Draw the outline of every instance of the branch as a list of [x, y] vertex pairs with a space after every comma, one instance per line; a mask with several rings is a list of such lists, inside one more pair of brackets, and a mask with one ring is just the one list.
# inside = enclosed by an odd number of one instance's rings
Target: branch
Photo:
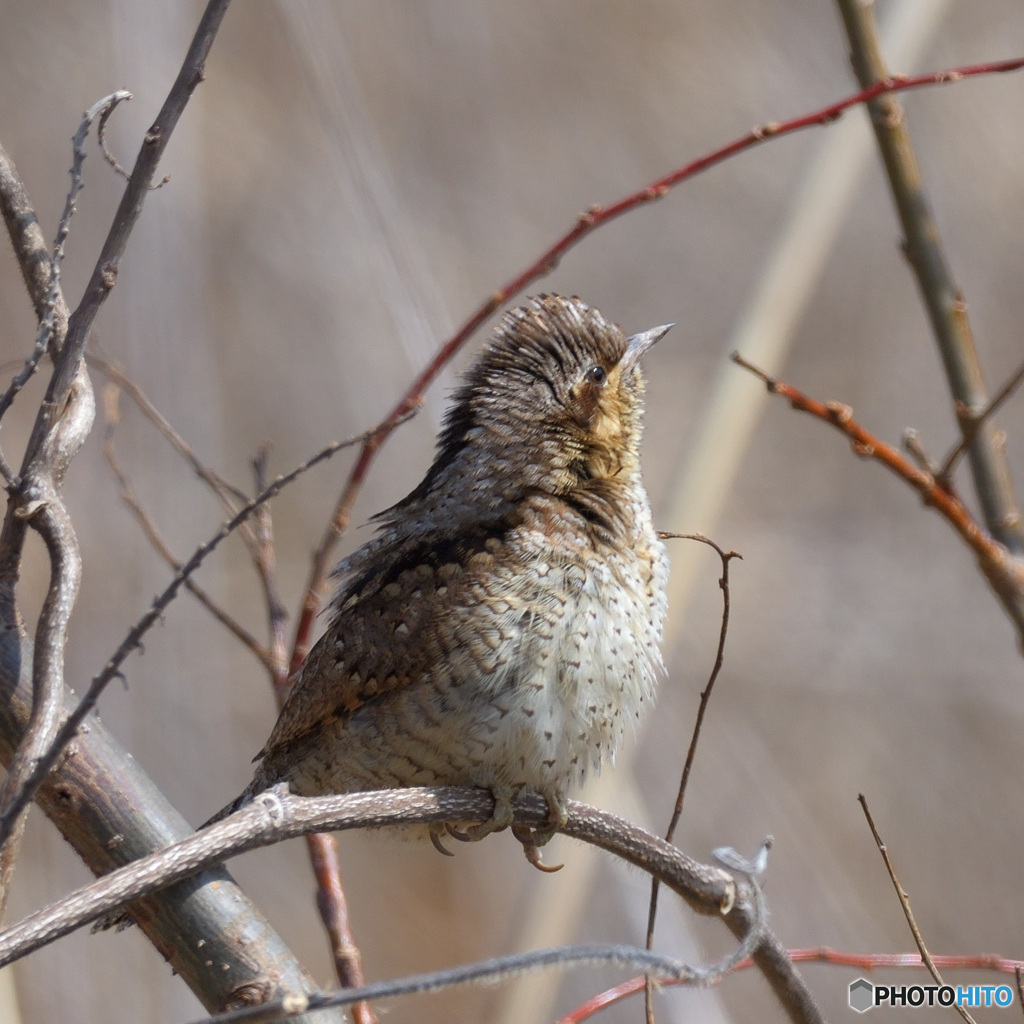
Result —
[[[91, 428], [95, 402], [82, 358], [88, 334], [99, 309], [116, 280], [118, 267], [158, 162], [183, 109], [202, 76], [202, 68], [229, 0], [211, 0], [177, 79], [155, 125], [148, 132], [134, 170], [81, 304], [70, 317], [63, 344], [55, 358], [55, 367], [25, 450], [18, 489], [12, 491], [0, 541], [0, 577], [14, 590], [28, 521], [43, 537], [51, 562], [51, 585], [41, 614], [35, 650], [33, 719], [0, 797], [0, 848], [6, 846], [20, 816], [53, 761], [63, 675], [64, 638], [77, 590], [80, 561], [71, 523], [58, 493], [67, 469]], [[75, 141], [79, 151], [90, 120], [123, 96], [116, 94], [88, 111]], [[45, 321], [47, 303], [56, 309], [55, 269], [51, 264], [43, 316]], [[74, 183], [68, 205], [73, 206]]]
[[141, 412], [152, 424], [217, 498], [227, 515], [234, 515], [240, 504], [247, 500], [249, 496], [222, 478], [210, 467], [203, 463], [191, 446], [170, 424], [137, 383], [125, 374], [117, 364], [101, 355], [93, 345], [86, 355], [87, 364], [103, 373], [114, 387], [125, 392]]
[[[42, 307], [38, 310], [39, 328], [33, 351], [0, 400], [0, 419], [4, 415], [16, 396], [34, 374], [44, 353], [49, 350], [55, 358], [62, 347], [67, 327], [67, 310], [60, 283], [60, 270], [72, 216], [76, 210], [76, 200], [84, 185], [82, 167], [86, 157], [85, 144], [91, 126], [98, 117], [102, 126], [120, 101], [131, 99], [131, 94], [122, 89], [96, 102], [84, 115], [78, 129], [73, 138], [73, 161], [70, 173], [72, 181], [59, 222], [49, 266], [49, 279]], [[8, 483], [13, 484], [14, 480], [8, 477]]]
[[718, 983], [735, 967], [735, 951], [719, 962], [706, 967], [694, 967], [668, 957], [630, 946], [603, 944], [579, 944], [510, 955], [394, 980], [369, 984], [357, 989], [346, 989], [316, 994], [309, 997], [286, 997], [273, 1004], [233, 1011], [197, 1021], [193, 1024], [270, 1024], [285, 1015], [301, 1011], [353, 1005], [357, 1000], [378, 1000], [402, 995], [430, 993], [473, 984], [492, 984], [549, 967], [610, 966], [644, 969], [662, 982], [695, 986], [706, 986]]
[[[905, 237], [904, 250], [915, 275], [942, 358], [962, 434], [973, 437], [968, 454], [973, 478], [985, 522], [993, 536], [1013, 554], [1024, 554], [1024, 523], [996, 426], [982, 415], [988, 403], [985, 383], [967, 315], [966, 301], [949, 268], [900, 104], [892, 95], [879, 95], [867, 103]], [[873, 7], [858, 0], [837, 0], [850, 45], [853, 70], [864, 89], [890, 78], [881, 53], [873, 16]]]
[[[690, 539], [703, 543], [713, 548], [721, 560], [722, 574], [718, 582], [723, 594], [723, 609], [716, 657], [708, 682], [701, 694], [696, 718], [682, 772], [676, 800], [665, 837], [667, 842], [672, 842], [683, 810], [685, 795], [704, 719], [713, 689], [724, 662], [724, 653], [730, 614], [729, 566], [732, 559], [743, 557], [734, 551], [726, 552], [715, 542], [700, 534], [659, 533], [661, 539]], [[651, 884], [646, 940], [645, 947], [652, 950], [658, 905], [659, 881], [654, 877]], [[648, 1024], [653, 1024], [653, 980], [649, 976], [645, 982], [645, 1013]]]
[[732, 360], [765, 382], [768, 392], [786, 398], [794, 409], [807, 413], [836, 428], [848, 438], [856, 455], [879, 462], [917, 491], [925, 505], [937, 511], [953, 528], [975, 554], [979, 567], [1015, 626], [1024, 646], [1024, 561], [1012, 554], [982, 528], [956, 494], [941, 484], [931, 472], [912, 463], [897, 450], [879, 439], [855, 421], [850, 407], [837, 402], [822, 403], [807, 396], [791, 385], [771, 377], [745, 360], [737, 353], [733, 353]]
[[[106, 425], [102, 446], [103, 456], [119, 489], [121, 500], [135, 519], [150, 545], [172, 570], [179, 573], [183, 567], [162, 535], [156, 522], [141, 502], [118, 458], [114, 443], [115, 430], [121, 416], [117, 407], [116, 386], [112, 384], [105, 389], [103, 402]], [[199, 585], [190, 578], [185, 580], [184, 586], [206, 610], [269, 670], [273, 667], [269, 650], [265, 647], [224, 609], [219, 606]]]
[[1016, 390], [1024, 379], [1024, 363], [1021, 363], [1015, 371], [983, 409], [966, 418], [958, 408], [958, 419], [963, 426], [963, 435], [960, 441], [945, 458], [937, 471], [937, 479], [945, 486], [950, 486], [952, 475], [961, 458], [973, 443], [981, 427]]
[[[218, 866], [187, 882], [133, 906], [132, 911], [146, 935], [207, 1008], [216, 1011], [236, 1001], [249, 1003], [291, 992], [315, 992], [314, 981], [222, 866]], [[99, 719], [93, 717], [76, 739], [73, 752], [61, 760], [48, 775], [37, 796], [38, 803], [93, 873], [102, 875], [193, 834], [189, 826]], [[10, 591], [0, 590], [0, 690], [0, 760], [7, 765], [27, 724], [33, 702], [28, 666], [32, 663], [31, 644], [18, 629], [7, 625], [17, 619]], [[64, 690], [64, 712], [75, 703], [75, 696]], [[211, 972], [210, 959], [224, 968]]]
[[[45, 314], [52, 273], [50, 253], [27, 192], [8, 153], [0, 145], [0, 207], [16, 259], [38, 319], [42, 320]], [[59, 344], [63, 343], [67, 327], [68, 309], [58, 285], [58, 292], [55, 304], [54, 335]]]
[[[231, 856], [307, 833], [449, 821], [484, 822], [493, 815], [493, 797], [485, 790], [443, 788], [390, 790], [306, 799], [289, 794], [285, 785], [266, 792], [234, 814], [161, 852], [136, 862], [72, 894], [0, 934], [0, 966], [21, 957], [117, 907], [163, 888]], [[593, 844], [660, 878], [700, 914], [721, 916], [734, 935], [746, 937], [756, 925], [760, 914], [755, 885], [736, 881], [720, 867], [701, 864], [659, 838], [615, 816], [572, 800], [567, 803], [568, 821], [561, 831], [573, 838]], [[768, 929], [763, 929], [752, 955], [795, 1021], [821, 1020], [807, 987], [785, 956], [785, 951]], [[544, 798], [531, 794], [517, 799], [514, 806], [516, 824], [540, 828], [549, 820]]]
[[[887, 848], [880, 835], [863, 794], [858, 794], [858, 801], [861, 805], [873, 837], [895, 890], [905, 917], [923, 961], [936, 984], [941, 986], [945, 984], [939, 971], [928, 950], [913, 914], [909, 898], [898, 879]], [[975, 1024], [974, 1019], [964, 1007], [956, 1004], [955, 1008], [966, 1024]]]
[[[0, 814], [7, 813], [35, 765], [54, 741], [59, 725], [67, 632], [81, 579], [81, 560], [74, 528], [59, 493], [67, 468], [90, 432], [95, 413], [95, 402], [89, 378], [80, 363], [75, 369], [73, 383], [51, 428], [40, 434], [38, 447], [27, 449], [20, 478], [14, 480], [4, 459], [1, 465], [11, 493], [7, 522], [28, 521], [44, 539], [50, 563], [50, 585], [38, 621], [34, 651], [33, 706], [29, 725], [12, 760], [0, 794]], [[88, 132], [96, 118], [105, 119], [119, 102], [130, 97], [122, 90], [97, 102], [85, 113], [73, 140], [72, 182], [57, 231], [37, 338], [33, 352], [0, 400], [0, 418], [37, 368], [40, 359], [48, 349], [59, 360], [59, 340], [54, 333], [59, 304], [63, 302], [60, 284], [60, 266], [76, 200], [84, 184], [81, 172]], [[0, 914], [5, 906], [21, 836], [22, 814], [10, 814], [11, 827], [0, 843]], [[7, 529], [5, 523], [6, 557], [15, 561], [20, 555], [23, 528]]]

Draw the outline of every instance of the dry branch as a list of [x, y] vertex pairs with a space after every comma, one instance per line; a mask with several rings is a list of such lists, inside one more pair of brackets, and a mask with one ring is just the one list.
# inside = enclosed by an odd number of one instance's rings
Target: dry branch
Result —
[[979, 568], [1015, 625], [1024, 645], [1024, 619], [1020, 602], [1024, 591], [1024, 560], [1012, 554], [977, 522], [960, 498], [928, 470], [915, 465], [895, 448], [881, 440], [854, 420], [851, 408], [836, 401], [822, 403], [806, 395], [791, 385], [772, 377], [734, 353], [733, 361], [758, 376], [766, 385], [768, 392], [786, 398], [794, 409], [804, 412], [833, 426], [848, 438], [856, 455], [879, 462], [914, 489], [927, 507], [935, 509], [953, 528], [975, 554]]
[[[962, 435], [972, 439], [967, 453], [978, 498], [989, 532], [1014, 555], [1024, 554], [1024, 523], [998, 430], [984, 412], [989, 403], [983, 374], [968, 318], [965, 298], [952, 275], [909, 134], [903, 109], [894, 96], [885, 92], [866, 103], [905, 236], [904, 250], [915, 275], [943, 362]], [[837, 0], [851, 48], [851, 63], [862, 89], [891, 79], [882, 55], [873, 16], [873, 5], [856, 0]], [[1020, 629], [1024, 620], [1024, 593], [1019, 592], [1012, 598], [1015, 609], [1011, 614]]]
[[[7, 963], [124, 904], [165, 887], [227, 857], [307, 833], [361, 827], [381, 827], [445, 821], [484, 822], [493, 814], [493, 797], [484, 790], [442, 788], [391, 790], [316, 798], [294, 797], [281, 785], [229, 817], [180, 842], [74, 893], [0, 934], [0, 965]], [[750, 882], [737, 882], [726, 870], [695, 861], [673, 846], [627, 821], [571, 800], [563, 834], [594, 845], [661, 879], [699, 913], [720, 917], [741, 941], [758, 928], [752, 955], [793, 1021], [809, 1022], [822, 1019], [811, 994], [774, 935], [760, 924], [759, 896]], [[548, 822], [548, 810], [542, 797], [531, 795], [516, 799], [515, 823], [536, 828]]]
[[[208, 1009], [220, 1009], [239, 999], [254, 1002], [288, 991], [314, 991], [314, 981], [222, 867], [215, 867], [181, 886], [153, 896], [136, 909], [140, 927]], [[191, 828], [95, 715], [76, 738], [73, 747], [49, 774], [37, 797], [38, 804], [93, 872], [100, 876], [193, 834]], [[31, 705], [31, 643], [16, 629], [0, 630], [0, 685], [0, 760], [7, 764], [27, 723]], [[9, 622], [16, 614], [0, 588], [0, 621]], [[74, 704], [74, 695], [64, 692], [64, 709]], [[211, 971], [208, 962], [216, 963], [219, 970]]]

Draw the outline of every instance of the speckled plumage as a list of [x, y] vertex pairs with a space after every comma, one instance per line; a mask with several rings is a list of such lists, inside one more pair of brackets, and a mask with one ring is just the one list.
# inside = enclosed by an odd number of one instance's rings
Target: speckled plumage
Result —
[[416, 785], [485, 786], [503, 797], [520, 789], [541, 792], [556, 809], [570, 786], [614, 755], [627, 725], [653, 697], [665, 609], [666, 553], [653, 527], [639, 466], [643, 383], [637, 360], [665, 329], [630, 338], [578, 299], [542, 296], [509, 313], [470, 368], [448, 411], [434, 463], [417, 489], [378, 517], [379, 533], [337, 567], [340, 584], [327, 630], [310, 653], [264, 749], [253, 781], [236, 805], [281, 780], [302, 795]]

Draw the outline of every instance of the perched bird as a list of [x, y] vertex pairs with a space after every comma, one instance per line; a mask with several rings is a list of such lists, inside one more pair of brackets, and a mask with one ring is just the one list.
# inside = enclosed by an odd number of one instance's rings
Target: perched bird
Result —
[[224, 813], [283, 780], [300, 796], [430, 784], [485, 787], [496, 797], [493, 821], [466, 831], [475, 839], [512, 822], [511, 798], [522, 789], [545, 796], [553, 828], [564, 822], [566, 790], [615, 754], [627, 725], [653, 697], [666, 602], [667, 557], [653, 524], [639, 462], [644, 383], [638, 361], [669, 327], [629, 337], [580, 299], [550, 295], [509, 312], [465, 376], [447, 413], [432, 466], [411, 494], [376, 517], [379, 533], [336, 568], [339, 585], [326, 631], [305, 660], [246, 790]]

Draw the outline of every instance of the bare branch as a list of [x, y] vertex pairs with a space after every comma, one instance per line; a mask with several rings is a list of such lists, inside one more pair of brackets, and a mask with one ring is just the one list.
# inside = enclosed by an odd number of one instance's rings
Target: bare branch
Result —
[[963, 427], [963, 436], [961, 440], [944, 459], [942, 465], [936, 472], [937, 478], [947, 487], [950, 483], [952, 474], [963, 455], [970, 447], [982, 426], [1017, 389], [1024, 378], [1024, 363], [1021, 363], [983, 410], [976, 414], [971, 414], [966, 411], [957, 415]]
[[86, 356], [87, 364], [99, 370], [115, 385], [125, 392], [143, 414], [187, 463], [193, 471], [210, 489], [218, 498], [227, 515], [234, 515], [241, 504], [248, 500], [248, 495], [232, 485], [201, 460], [191, 446], [173, 427], [151, 401], [137, 382], [128, 377], [116, 363], [100, 355], [92, 346]]
[[[276, 1003], [221, 1014], [198, 1021], [193, 1024], [269, 1024], [283, 1014], [351, 1005], [358, 1000], [377, 1000], [404, 995], [429, 993], [474, 984], [488, 984], [520, 977], [528, 973], [550, 967], [563, 969], [576, 966], [612, 966], [646, 970], [661, 982], [694, 986], [707, 986], [719, 983], [735, 968], [736, 951], [709, 967], [695, 967], [656, 953], [624, 945], [579, 944], [506, 956], [394, 980], [369, 984], [355, 990], [342, 990], [294, 999], [285, 998]], [[738, 949], [746, 949], [755, 933], [751, 934]]]
[[[155, 520], [143, 506], [117, 456], [114, 445], [114, 434], [119, 418], [115, 385], [109, 385], [105, 390], [103, 403], [106, 426], [102, 447], [104, 457], [118, 486], [121, 499], [136, 520], [150, 544], [170, 568], [177, 572], [182, 569], [182, 563], [177, 559], [164, 539]], [[183, 585], [207, 610], [222, 625], [269, 670], [273, 669], [270, 652], [247, 630], [222, 608], [197, 584], [190, 577]]]
[[848, 438], [856, 455], [879, 462], [917, 491], [925, 505], [934, 509], [948, 522], [975, 554], [979, 567], [1015, 626], [1024, 645], [1024, 561], [1012, 554], [981, 527], [961, 500], [930, 473], [913, 464], [896, 449], [878, 438], [854, 420], [852, 410], [839, 402], [822, 403], [804, 394], [794, 387], [767, 374], [744, 359], [737, 353], [732, 354], [733, 361], [758, 376], [766, 385], [768, 392], [786, 398], [794, 409], [807, 413], [833, 426]]
[[[867, 104], [905, 237], [904, 250], [913, 269], [942, 358], [963, 435], [973, 434], [969, 457], [975, 487], [988, 530], [1005, 548], [1017, 555], [1024, 553], [1024, 521], [1011, 479], [1008, 463], [991, 419], [977, 419], [988, 404], [984, 378], [967, 315], [967, 304], [951, 273], [906, 124], [904, 110], [892, 95], [880, 94]], [[837, 0], [851, 48], [851, 64], [862, 88], [891, 80], [882, 55], [871, 5], [855, 0]]]
[[[864, 794], [858, 794], [858, 800], [861, 805], [871, 832], [896, 892], [904, 914], [923, 961], [936, 984], [941, 986], [945, 984], [939, 971], [928, 950], [913, 914], [908, 896], [899, 881], [886, 846], [882, 839], [871, 814]], [[955, 1009], [968, 1024], [975, 1024], [974, 1019], [963, 1006], [956, 1004]]]
[[[16, 259], [38, 319], [42, 320], [45, 313], [52, 275], [50, 252], [27, 192], [8, 153], [0, 145], [0, 207]], [[67, 329], [68, 309], [59, 288], [55, 304], [54, 334], [62, 343]]]
[[95, 316], [113, 285], [128, 239], [141, 211], [143, 198], [172, 131], [202, 74], [202, 67], [229, 0], [210, 0], [187, 57], [156, 124], [150, 129], [81, 305], [70, 318], [64, 343], [56, 357], [54, 371], [27, 444], [17, 493], [12, 495], [0, 540], [0, 575], [16, 576], [27, 521], [42, 535], [51, 559], [51, 586], [41, 616], [35, 651], [34, 693], [34, 721], [0, 797], [0, 847], [6, 843], [15, 822], [59, 752], [53, 741], [59, 705], [54, 697], [63, 681], [63, 640], [74, 599], [80, 567], [73, 531], [58, 494], [65, 472], [91, 428], [95, 402], [81, 356]]
[[[50, 262], [49, 279], [37, 336], [33, 351], [0, 399], [0, 419], [4, 415], [16, 396], [33, 375], [43, 354], [49, 350], [55, 357], [64, 339], [63, 329], [59, 337], [55, 337], [54, 329], [58, 314], [58, 306], [64, 303], [60, 282], [60, 270], [65, 251], [65, 245], [70, 228], [70, 221], [76, 209], [76, 200], [84, 185], [82, 167], [86, 157], [85, 142], [92, 124], [98, 117], [102, 125], [119, 103], [131, 99], [131, 93], [120, 90], [96, 102], [83, 116], [81, 123], [73, 138], [73, 161], [71, 169], [71, 184], [59, 222]], [[66, 306], [62, 311], [62, 324], [66, 330]]]
[[[338, 982], [345, 989], [357, 989], [365, 984], [361, 953], [354, 940], [349, 921], [347, 900], [341, 876], [336, 838], [328, 832], [318, 832], [305, 836], [314, 876], [317, 882], [317, 904], [321, 919], [331, 942], [331, 950]], [[368, 1001], [353, 1001], [352, 1014], [357, 1024], [377, 1024], [377, 1018]]]
[[[487, 791], [467, 789], [407, 789], [311, 798], [294, 797], [282, 785], [265, 793], [233, 815], [174, 845], [102, 878], [0, 934], [0, 965], [6, 964], [114, 909], [184, 878], [227, 857], [309, 832], [444, 821], [483, 822], [493, 814], [493, 798]], [[748, 879], [738, 882], [720, 867], [699, 864], [673, 846], [620, 818], [570, 800], [564, 834], [597, 846], [658, 877], [699, 913], [721, 917], [737, 937], [751, 940], [747, 952], [752, 955], [794, 1021], [818, 1021], [822, 1019], [808, 989], [772, 933], [758, 924], [765, 918], [758, 887]], [[531, 795], [518, 798], [514, 805], [516, 823], [536, 828], [548, 822], [548, 811], [543, 797]], [[717, 852], [732, 871], [756, 873], [763, 867], [764, 850], [753, 866], [730, 851]], [[365, 990], [352, 998], [366, 998]]]
[[[289, 660], [287, 650], [286, 630], [288, 614], [279, 592], [276, 573], [276, 557], [272, 519], [269, 505], [264, 504], [256, 511], [252, 532], [253, 541], [249, 549], [264, 595], [266, 605], [270, 638], [268, 650], [269, 658], [267, 666], [279, 705], [287, 695]], [[266, 488], [269, 457], [269, 446], [263, 446], [252, 461], [257, 493]]]
[[[701, 695], [695, 722], [681, 777], [676, 799], [665, 838], [667, 842], [672, 842], [682, 813], [687, 785], [694, 761], [703, 722], [713, 689], [724, 662], [724, 651], [728, 630], [730, 610], [729, 567], [732, 558], [743, 558], [735, 551], [726, 552], [715, 542], [700, 534], [681, 534], [661, 532], [659, 536], [663, 539], [687, 539], [694, 540], [712, 547], [719, 556], [722, 566], [722, 575], [718, 582], [723, 595], [723, 609], [716, 658], [707, 684]], [[656, 877], [652, 879], [645, 948], [652, 949], [653, 945], [658, 903], [659, 882]], [[645, 983], [645, 1012], [649, 1024], [653, 1024], [653, 979], [649, 976]]]
[[[315, 983], [223, 867], [211, 868], [198, 877], [135, 905], [132, 910], [140, 927], [209, 1010], [218, 1010], [236, 1000], [250, 1002], [290, 992], [315, 990]], [[73, 753], [61, 759], [47, 777], [37, 796], [38, 804], [94, 874], [102, 875], [192, 834], [192, 828], [169, 803], [99, 719], [94, 717], [76, 739]], [[33, 660], [30, 642], [11, 623], [16, 621], [12, 591], [0, 586], [0, 722], [0, 761], [7, 765], [28, 722], [32, 704], [30, 669]], [[65, 708], [73, 707], [75, 698], [65, 689]], [[211, 972], [208, 961], [224, 967]]]
[[[105, 914], [233, 856], [314, 831], [336, 831], [449, 821], [482, 822], [493, 812], [493, 797], [486, 790], [449, 788], [385, 790], [319, 797], [298, 797], [289, 793], [286, 785], [279, 785], [224, 819], [179, 842], [96, 881], [0, 933], [0, 967]], [[624, 820], [576, 801], [567, 801], [568, 820], [561, 832], [598, 846], [659, 877], [701, 914], [727, 915], [737, 903], [737, 886], [723, 869], [699, 864], [671, 845]], [[542, 797], [531, 795], [518, 797], [514, 805], [516, 823], [528, 826], [544, 825], [548, 811]]]
[[[130, 180], [130, 174], [120, 163], [108, 147], [106, 139], [106, 127], [112, 108], [104, 111], [101, 116], [97, 128], [97, 140], [101, 151], [106, 161], [115, 171], [121, 177], [126, 181]], [[170, 181], [170, 175], [165, 175], [159, 182], [150, 186], [151, 191], [157, 190]]]

